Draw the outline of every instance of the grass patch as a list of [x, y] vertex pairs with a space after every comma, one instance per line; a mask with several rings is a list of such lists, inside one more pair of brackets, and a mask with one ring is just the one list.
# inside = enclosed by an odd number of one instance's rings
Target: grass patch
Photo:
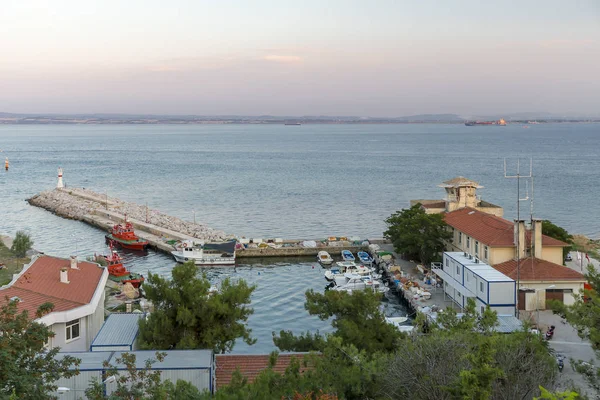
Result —
[[18, 258], [6, 247], [2, 241], [0, 241], [0, 264], [3, 264], [4, 266], [0, 271], [0, 286], [8, 284], [12, 279], [14, 274], [20, 272], [22, 269], [24, 264], [29, 263], [30, 259], [26, 257], [22, 258]]

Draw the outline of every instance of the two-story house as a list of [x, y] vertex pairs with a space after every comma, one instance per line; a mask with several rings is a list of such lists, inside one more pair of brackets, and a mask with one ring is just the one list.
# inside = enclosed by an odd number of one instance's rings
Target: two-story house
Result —
[[[30, 263], [26, 265], [20, 273], [15, 275], [10, 283], [0, 288], [0, 303], [5, 303], [6, 299], [18, 301], [18, 311], [28, 311], [29, 317], [37, 322], [45, 324], [51, 328], [55, 335], [47, 344], [48, 347], [60, 347], [62, 351], [87, 351], [96, 335], [104, 322], [104, 290], [108, 275], [108, 270], [95, 263], [87, 262], [79, 262], [75, 256], [68, 259], [53, 257], [45, 255], [39, 255], [34, 257]], [[52, 303], [54, 307], [53, 311], [36, 319], [36, 312], [39, 306], [45, 303]]]

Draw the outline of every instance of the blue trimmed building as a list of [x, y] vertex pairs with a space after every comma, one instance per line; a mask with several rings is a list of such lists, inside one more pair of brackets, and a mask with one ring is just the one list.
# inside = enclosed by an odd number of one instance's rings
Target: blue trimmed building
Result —
[[444, 281], [444, 293], [462, 309], [467, 305], [468, 298], [475, 299], [478, 311], [482, 312], [487, 305], [499, 315], [507, 315], [514, 316], [516, 312], [516, 281], [498, 271], [491, 266], [482, 262], [477, 258], [464, 252], [444, 252], [442, 266], [431, 268], [433, 272]]

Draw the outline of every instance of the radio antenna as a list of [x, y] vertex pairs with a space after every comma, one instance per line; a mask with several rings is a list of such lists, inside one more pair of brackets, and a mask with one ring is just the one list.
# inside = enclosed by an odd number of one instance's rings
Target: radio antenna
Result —
[[[533, 177], [532, 170], [532, 159], [530, 159], [530, 166], [528, 175], [522, 175], [520, 171], [520, 159], [517, 159], [517, 166], [516, 175], [508, 175], [507, 171], [507, 167], [506, 158], [504, 160], [504, 177], [507, 179], [516, 179], [517, 183], [517, 221], [516, 244], [516, 250], [517, 258], [516, 256], [517, 268], [517, 297], [520, 286], [520, 235], [521, 224], [520, 213], [520, 202], [529, 200], [528, 190], [525, 198], [520, 198], [520, 182], [521, 178], [529, 179]], [[517, 304], [516, 314], [518, 319], [520, 314], [519, 309], [519, 304]]]

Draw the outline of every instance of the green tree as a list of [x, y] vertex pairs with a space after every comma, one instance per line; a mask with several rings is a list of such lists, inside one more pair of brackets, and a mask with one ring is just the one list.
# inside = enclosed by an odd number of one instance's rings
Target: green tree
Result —
[[246, 343], [251, 344], [255, 342], [246, 323], [253, 310], [249, 305], [251, 295], [256, 286], [248, 286], [243, 279], [233, 284], [229, 278], [223, 281], [218, 292], [213, 293], [209, 291], [211, 284], [204, 274], [198, 278], [198, 270], [192, 261], [178, 266], [172, 270], [172, 280], [166, 279], [154, 274], [150, 274], [144, 286], [146, 297], [154, 304], [154, 310], [147, 319], [141, 319], [139, 339], [141, 348], [165, 350], [174, 348], [179, 349], [211, 349], [219, 353], [225, 353], [233, 348], [236, 339], [241, 337]]
[[[136, 400], [199, 400], [203, 397], [199, 390], [189, 382], [179, 379], [175, 385], [169, 380], [161, 381], [161, 371], [152, 367], [157, 362], [162, 362], [167, 353], [155, 352], [155, 359], [146, 360], [142, 369], [138, 369], [136, 363], [136, 354], [124, 353], [115, 360], [117, 365], [113, 365], [106, 361], [104, 363], [107, 378], [115, 376], [116, 389], [109, 395], [105, 395], [104, 384], [94, 377], [91, 381], [85, 393], [88, 400], [121, 400], [125, 399]], [[117, 368], [120, 364], [125, 366], [125, 373], [120, 374]]]
[[33, 245], [33, 242], [28, 234], [23, 231], [17, 231], [16, 235], [12, 245], [11, 250], [17, 257], [25, 257], [27, 251], [30, 250]]
[[544, 388], [545, 387], [540, 386], [541, 395], [539, 397], [535, 397], [534, 400], [576, 400], [581, 398], [578, 393], [573, 391], [559, 392], [555, 392], [553, 393]]
[[542, 220], [542, 234], [546, 235], [555, 239], [560, 240], [570, 245], [563, 248], [563, 261], [567, 255], [573, 248], [573, 236], [566, 231], [565, 229], [554, 224], [548, 220]]
[[439, 257], [439, 253], [444, 250], [446, 242], [452, 240], [452, 235], [443, 219], [442, 214], [427, 214], [421, 207], [420, 203], [408, 209], [404, 209], [393, 214], [385, 220], [389, 228], [384, 232], [384, 236], [392, 241], [396, 252], [400, 253], [419, 260], [426, 265], [435, 260]]
[[[5, 297], [6, 302], [0, 307], [0, 399], [16, 398], [21, 399], [53, 399], [50, 393], [58, 389], [54, 382], [63, 377], [69, 378], [79, 373], [76, 368], [79, 364], [80, 360], [70, 356], [56, 358], [60, 348], [45, 349], [45, 344], [54, 334], [48, 326], [31, 320], [27, 311], [18, 312], [18, 300], [11, 300]], [[40, 318], [52, 310], [54, 306], [50, 303], [45, 303], [36, 311], [36, 317]]]
[[[316, 315], [323, 320], [333, 318], [332, 325], [335, 330], [333, 335], [342, 339], [344, 345], [353, 345], [359, 350], [364, 350], [368, 352], [389, 352], [395, 350], [402, 335], [394, 326], [386, 322], [384, 317], [379, 308], [382, 295], [368, 291], [355, 291], [351, 293], [331, 290], [320, 293], [310, 290], [305, 293], [306, 298], [305, 307], [311, 315]], [[274, 341], [280, 350], [293, 351], [321, 350], [326, 341], [324, 337], [318, 334], [313, 335], [309, 332], [296, 337], [291, 332], [281, 331], [278, 337], [274, 333]]]

